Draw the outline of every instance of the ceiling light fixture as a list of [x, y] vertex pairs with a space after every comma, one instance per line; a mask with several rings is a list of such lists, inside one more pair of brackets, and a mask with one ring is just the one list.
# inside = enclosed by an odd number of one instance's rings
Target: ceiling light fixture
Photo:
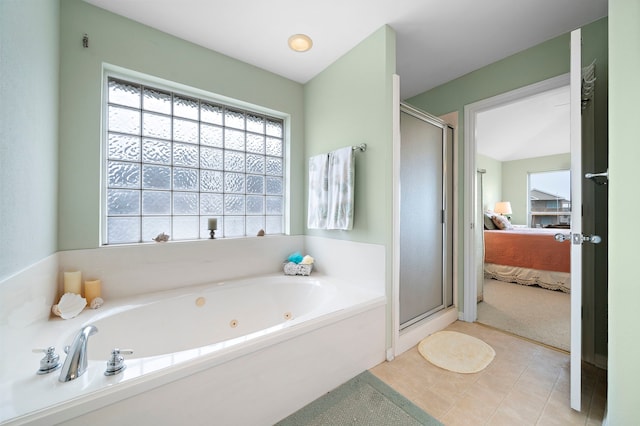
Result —
[[289, 47], [293, 50], [299, 52], [303, 52], [307, 51], [312, 48], [313, 43], [310, 37], [304, 34], [296, 34], [289, 37], [288, 42]]

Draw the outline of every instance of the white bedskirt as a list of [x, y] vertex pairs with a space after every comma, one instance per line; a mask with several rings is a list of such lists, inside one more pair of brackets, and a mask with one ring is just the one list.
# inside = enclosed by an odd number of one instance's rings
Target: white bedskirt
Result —
[[492, 278], [500, 281], [509, 282], [525, 285], [537, 285], [544, 288], [552, 290], [560, 290], [566, 293], [570, 293], [570, 273], [564, 272], [548, 271], [488, 263], [484, 263], [484, 276], [487, 278]]

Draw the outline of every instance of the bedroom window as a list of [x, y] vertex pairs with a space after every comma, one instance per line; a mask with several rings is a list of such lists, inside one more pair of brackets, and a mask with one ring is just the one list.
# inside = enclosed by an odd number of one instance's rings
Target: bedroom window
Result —
[[216, 238], [254, 236], [262, 229], [268, 234], [282, 234], [284, 227], [284, 161], [284, 123], [283, 119], [175, 91], [107, 76], [104, 101], [105, 119], [104, 177], [102, 235], [103, 244], [116, 244], [150, 242], [160, 233], [170, 234], [170, 240], [189, 240], [209, 238], [208, 219], [217, 218]]
[[570, 194], [570, 170], [561, 170], [563, 171], [541, 172], [529, 173], [529, 199], [530, 227], [555, 228], [562, 228], [570, 226], [571, 203]]

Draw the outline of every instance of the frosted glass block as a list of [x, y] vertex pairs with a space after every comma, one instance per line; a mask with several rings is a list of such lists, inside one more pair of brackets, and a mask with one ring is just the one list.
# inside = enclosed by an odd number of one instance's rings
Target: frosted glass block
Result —
[[111, 132], [118, 132], [139, 135], [140, 133], [140, 111], [127, 108], [119, 107], [110, 105], [108, 108], [108, 130]]
[[224, 178], [224, 192], [231, 193], [245, 193], [245, 178], [244, 174], [232, 173], [225, 173]]
[[173, 143], [173, 164], [177, 166], [181, 166], [198, 167], [199, 163], [199, 150], [197, 145], [186, 144], [178, 143]]
[[107, 194], [107, 215], [140, 215], [140, 191], [135, 190], [113, 189], [108, 189]]
[[246, 236], [256, 236], [259, 231], [265, 229], [265, 221], [263, 216], [248, 216], [245, 218], [246, 228]]
[[193, 143], [198, 143], [199, 138], [198, 131], [198, 122], [194, 121], [180, 119], [174, 118], [173, 125], [173, 136], [174, 140]]
[[135, 243], [140, 242], [140, 217], [109, 217], [107, 220], [107, 244], [112, 244]]
[[128, 106], [140, 109], [140, 86], [128, 83], [110, 79], [108, 83], [108, 102], [110, 103]]
[[198, 170], [194, 169], [178, 168], [174, 168], [173, 173], [173, 185], [174, 189], [179, 190], [198, 190]]
[[143, 162], [148, 163], [166, 164], [167, 165], [171, 164], [171, 143], [167, 141], [152, 139], [143, 139], [142, 158]]
[[164, 166], [143, 165], [143, 188], [148, 189], [171, 189], [171, 168]]
[[176, 215], [197, 215], [199, 210], [198, 201], [198, 193], [178, 192], [173, 192], [173, 213]]
[[176, 116], [198, 120], [199, 116], [199, 103], [197, 100], [179, 96], [175, 95], [174, 98], [174, 106], [173, 115]]
[[268, 137], [266, 143], [266, 154], [269, 155], [278, 157], [282, 157], [283, 153], [282, 144], [282, 140], [280, 139]]
[[223, 194], [200, 193], [200, 215], [223, 215]]
[[267, 157], [266, 160], [266, 174], [270, 175], [283, 176], [283, 161], [281, 158]]
[[241, 151], [245, 151], [245, 132], [236, 130], [229, 129], [225, 129], [225, 137], [224, 148], [231, 149]]
[[270, 177], [266, 177], [266, 193], [273, 195], [283, 195], [283, 179], [279, 177], [274, 177], [268, 176]]
[[284, 213], [284, 208], [283, 197], [267, 196], [266, 199], [266, 214], [273, 214], [280, 215]]
[[248, 113], [246, 117], [246, 130], [249, 131], [259, 133], [264, 133], [264, 118], [261, 116], [255, 115]]
[[206, 124], [201, 124], [200, 129], [200, 144], [207, 145], [217, 147], [223, 147], [223, 128], [215, 126]]
[[260, 215], [264, 214], [264, 201], [265, 201], [263, 196], [249, 195], [246, 198], [246, 215], [256, 215], [260, 214]]
[[264, 184], [265, 180], [264, 176], [247, 175], [246, 180], [246, 192], [252, 194], [264, 194]]
[[245, 195], [224, 194], [224, 215], [231, 214], [245, 214]]
[[251, 154], [247, 154], [246, 159], [246, 172], [249, 173], [264, 174], [265, 170], [265, 157], [261, 155]]
[[221, 125], [223, 124], [223, 107], [218, 105], [211, 104], [205, 103], [201, 103], [200, 112], [200, 120], [204, 122]]
[[153, 89], [145, 88], [143, 98], [143, 109], [156, 112], [167, 114], [171, 114], [171, 100], [172, 98], [170, 93], [157, 90]]
[[201, 176], [200, 191], [205, 192], [223, 192], [223, 172], [219, 171], [201, 170]]
[[140, 138], [141, 137], [110, 133], [108, 135], [108, 158], [116, 160], [139, 161], [141, 149], [140, 146]]
[[228, 171], [245, 172], [245, 158], [244, 153], [228, 151], [226, 151], [224, 155], [224, 170]]
[[171, 139], [171, 119], [170, 117], [153, 113], [143, 112], [143, 136], [165, 139]]
[[267, 119], [266, 124], [266, 133], [267, 135], [282, 138], [283, 134], [283, 123], [280, 121], [276, 121]]
[[172, 233], [171, 228], [171, 218], [167, 217], [142, 217], [142, 242], [152, 242], [155, 237], [161, 233], [165, 233], [171, 236]]
[[234, 237], [245, 236], [244, 225], [245, 220], [244, 216], [226, 216], [224, 223], [224, 237]]
[[265, 150], [265, 137], [262, 135], [257, 135], [249, 133], [246, 136], [246, 151], [249, 152], [261, 154], [264, 154]]
[[239, 129], [245, 129], [245, 117], [243, 112], [229, 109], [225, 109], [225, 127], [231, 127]]
[[177, 240], [196, 239], [199, 237], [199, 223], [198, 216], [177, 216], [173, 218], [173, 230], [172, 228], [173, 235], [171, 236], [173, 240]]
[[171, 214], [171, 192], [165, 191], [143, 191], [142, 196], [142, 211], [143, 215], [167, 215]]
[[265, 232], [270, 235], [277, 234], [283, 234], [283, 220], [282, 216], [266, 216], [266, 227]]
[[200, 150], [200, 167], [204, 169], [210, 169], [223, 170], [223, 151], [220, 149], [201, 147]]
[[141, 179], [140, 178], [141, 165], [137, 163], [126, 163], [122, 162], [108, 161], [107, 183], [108, 187], [129, 188], [139, 188]]

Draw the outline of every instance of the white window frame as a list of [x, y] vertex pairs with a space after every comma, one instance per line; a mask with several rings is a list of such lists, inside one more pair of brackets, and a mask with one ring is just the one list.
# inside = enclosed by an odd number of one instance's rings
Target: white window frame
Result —
[[[216, 94], [200, 89], [108, 64], [103, 64], [102, 82], [101, 119], [101, 147], [100, 164], [101, 170], [100, 193], [100, 246], [142, 244], [154, 241], [145, 241], [126, 243], [108, 243], [107, 210], [107, 199], [108, 123], [108, 84], [109, 78], [113, 78], [147, 86], [159, 90], [166, 91], [235, 109], [264, 116], [282, 121], [282, 153], [283, 169], [282, 173], [283, 185], [283, 207], [281, 228], [282, 232], [278, 235], [286, 235], [290, 233], [290, 169], [290, 115], [279, 111]], [[218, 229], [215, 234], [216, 238], [225, 238], [224, 231], [219, 224]], [[201, 235], [198, 239], [181, 239], [178, 241], [191, 241], [207, 239]], [[243, 236], [233, 236], [230, 238], [248, 238], [256, 235], [245, 235]], [[142, 218], [142, 210], [139, 214]]]

